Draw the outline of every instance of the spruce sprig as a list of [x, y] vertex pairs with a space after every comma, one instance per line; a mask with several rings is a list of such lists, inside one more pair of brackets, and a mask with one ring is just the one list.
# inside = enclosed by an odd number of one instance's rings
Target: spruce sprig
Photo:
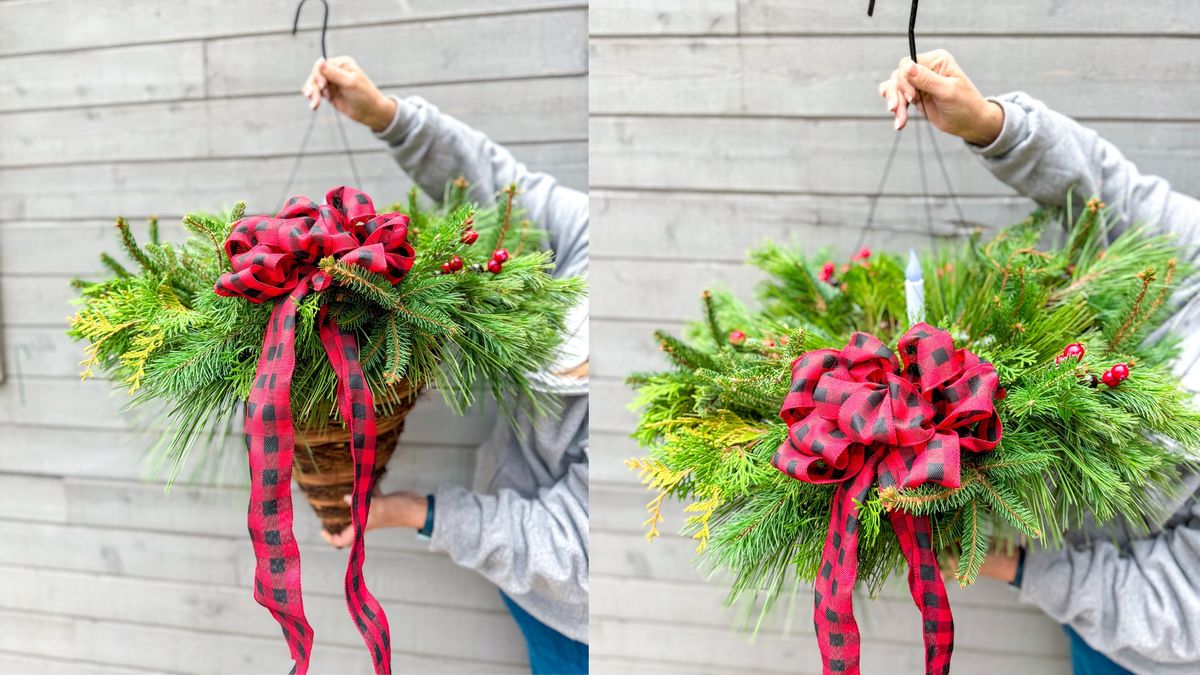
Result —
[[[293, 418], [299, 428], [337, 424], [336, 377], [320, 343], [315, 319], [325, 307], [343, 329], [356, 335], [367, 381], [374, 395], [378, 414], [386, 414], [400, 401], [396, 386], [401, 379], [436, 390], [459, 413], [487, 390], [508, 414], [516, 401], [527, 400], [543, 412], [553, 408], [553, 399], [531, 389], [527, 375], [553, 361], [565, 332], [565, 314], [586, 292], [581, 278], [552, 278], [552, 254], [536, 249], [511, 258], [499, 275], [468, 270], [488, 260], [506, 213], [510, 219], [520, 214], [506, 204], [484, 209], [465, 203], [465, 185], [447, 188], [454, 201], [441, 208], [423, 209], [414, 191], [404, 207], [394, 207], [410, 216], [410, 239], [416, 251], [415, 264], [400, 284], [394, 286], [380, 275], [327, 258], [319, 266], [334, 282], [325, 292], [307, 296], [298, 307], [296, 363], [291, 396]], [[249, 393], [272, 303], [254, 304], [244, 299], [217, 296], [213, 290], [218, 277], [230, 267], [222, 244], [245, 207], [240, 203], [228, 214], [190, 214], [182, 221], [193, 236], [179, 243], [158, 242], [157, 225], [150, 227], [147, 245], [140, 245], [126, 221], [117, 221], [122, 247], [139, 269], [127, 269], [107, 255], [101, 257], [113, 275], [96, 283], [79, 282], [81, 308], [71, 323], [70, 335], [87, 343], [84, 377], [102, 373], [130, 389], [129, 407], [162, 410], [160, 436], [150, 461], [173, 479], [192, 455], [199, 455], [192, 466], [202, 472], [221, 463], [224, 450], [238, 445], [232, 433], [241, 403]], [[441, 274], [441, 264], [455, 254], [465, 259], [468, 269], [456, 274]], [[470, 219], [481, 237], [473, 247], [462, 243], [462, 231]], [[526, 234], [529, 244], [540, 241], [540, 232]]]
[[[1147, 341], [1168, 317], [1167, 297], [1188, 275], [1172, 242], [1136, 226], [1113, 238], [1111, 212], [1094, 199], [1068, 228], [1066, 243], [1056, 249], [1039, 247], [1048, 229], [1065, 226], [1064, 212], [1040, 210], [986, 242], [975, 240], [924, 258], [927, 322], [950, 331], [957, 344], [994, 363], [1008, 396], [996, 403], [1004, 425], [1003, 443], [991, 453], [963, 453], [961, 488], [930, 485], [908, 490], [872, 490], [860, 509], [859, 579], [874, 592], [904, 564], [884, 512], [897, 508], [932, 519], [938, 547], [957, 558], [956, 577], [963, 586], [974, 582], [989, 550], [1024, 537], [1058, 545], [1064, 531], [1090, 518], [1103, 522], [1121, 517], [1137, 528], [1157, 506], [1155, 495], [1169, 488], [1181, 468], [1200, 457], [1200, 415], [1169, 368], [1178, 344], [1169, 336]], [[644, 472], [656, 493], [652, 523], [656, 533], [663, 498], [677, 498], [690, 503], [682, 534], [703, 537], [699, 558], [705, 569], [731, 573], [730, 603], [745, 600], [758, 609], [756, 626], [783, 595], [814, 579], [828, 527], [833, 487], [798, 482], [772, 467], [771, 457], [788, 432], [777, 413], [790, 384], [792, 359], [808, 350], [844, 346], [853, 331], [872, 332], [891, 345], [907, 327], [901, 259], [888, 253], [849, 263], [826, 284], [817, 274], [829, 257], [769, 244], [751, 254], [751, 262], [767, 273], [755, 310], [725, 292], [704, 292], [702, 319], [689, 327], [685, 339], [655, 333], [670, 368], [631, 376], [639, 422], [633, 436], [649, 453], [629, 463]], [[1130, 380], [1116, 389], [1094, 385], [1094, 378], [1118, 361], [1134, 367]], [[1054, 357], [1073, 341], [1089, 346], [1085, 358], [1056, 364]], [[735, 346], [727, 338], [730, 328], [744, 332], [746, 340]]]

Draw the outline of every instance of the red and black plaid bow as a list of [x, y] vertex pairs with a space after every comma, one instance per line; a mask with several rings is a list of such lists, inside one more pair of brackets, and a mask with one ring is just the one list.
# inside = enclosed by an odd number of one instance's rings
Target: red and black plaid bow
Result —
[[[245, 427], [252, 484], [248, 523], [256, 557], [255, 598], [279, 621], [300, 675], [307, 672], [314, 634], [303, 612], [299, 552], [292, 528], [291, 476], [294, 450], [294, 436], [289, 393], [295, 364], [295, 326], [298, 303], [311, 291], [323, 291], [332, 281], [318, 267], [319, 260], [330, 256], [383, 275], [398, 284], [413, 264], [414, 250], [407, 240], [408, 218], [399, 213], [376, 214], [369, 196], [351, 188], [339, 187], [327, 192], [325, 205], [320, 206], [303, 197], [292, 197], [276, 218], [258, 216], [239, 219], [224, 245], [233, 270], [221, 276], [214, 290], [221, 296], [241, 296], [257, 304], [282, 297], [272, 312], [266, 331], [254, 383], [246, 405]], [[345, 580], [346, 603], [371, 653], [376, 673], [390, 673], [390, 639], [387, 619], [380, 605], [367, 589], [362, 574], [364, 554], [363, 533], [371, 499], [376, 435], [373, 400], [360, 365], [354, 336], [342, 333], [324, 307], [318, 315], [320, 339], [338, 378], [337, 403], [352, 435], [351, 451], [355, 466], [351, 513], [355, 534]]]
[[[852, 594], [857, 575], [858, 509], [877, 480], [882, 488], [912, 488], [931, 482], [955, 489], [960, 486], [960, 451], [982, 452], [995, 448], [1003, 434], [994, 403], [1000, 390], [995, 368], [965, 349], [955, 350], [950, 334], [922, 323], [912, 327], [899, 341], [902, 365], [892, 350], [872, 335], [856, 332], [843, 350], [824, 349], [807, 353], [793, 363], [793, 385], [779, 414], [789, 427], [789, 437], [778, 449], [772, 461], [779, 470], [799, 480], [814, 483], [840, 483], [834, 495], [826, 542], [815, 585], [815, 622], [825, 673], [859, 674], [860, 635], [853, 615]], [[953, 622], [943, 582], [938, 571], [929, 519], [893, 509], [888, 515], [909, 566], [908, 578], [911, 594], [922, 615], [927, 674], [948, 673], [953, 642]]]

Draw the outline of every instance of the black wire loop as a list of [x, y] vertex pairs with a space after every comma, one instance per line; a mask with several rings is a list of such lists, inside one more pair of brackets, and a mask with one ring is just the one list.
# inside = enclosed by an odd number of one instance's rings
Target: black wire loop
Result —
[[[928, 140], [945, 186], [961, 226], [967, 226], [966, 218], [958, 199], [943, 157], [928, 117], [923, 92], [919, 91], [915, 104], [925, 121]], [[873, 226], [878, 204], [887, 183], [901, 139], [901, 132], [897, 132], [886, 160], [880, 181], [875, 192], [871, 197], [867, 218], [860, 232], [855, 249], [861, 248]], [[929, 238], [936, 258], [938, 255], [938, 243], [933, 221], [932, 202], [925, 165], [924, 140], [918, 130], [916, 140], [916, 154]], [[918, 0], [913, 0], [909, 19], [908, 36], [910, 59], [917, 64], [915, 31], [918, 9]], [[875, 0], [869, 0], [868, 16], [873, 16]], [[944, 289], [938, 283], [938, 290], [944, 308], [945, 304]]]
[[[314, 110], [304, 134], [284, 188], [283, 194], [279, 200], [281, 204], [289, 197], [290, 190], [298, 172], [300, 163], [306, 152], [315, 124], [318, 110]], [[340, 114], [334, 109], [334, 117], [343, 150], [351, 169], [355, 182], [354, 187], [360, 190], [364, 188]], [[328, 61], [326, 38], [329, 14], [329, 6], [327, 0], [321, 0], [324, 10], [321, 31], [321, 44], [322, 58]], [[301, 10], [307, 0], [301, 0], [297, 6], [293, 23], [292, 34], [297, 34]]]
[[[320, 0], [324, 8], [321, 31], [321, 52], [323, 58], [328, 59], [326, 42], [326, 38], [329, 15], [329, 6], [327, 0]], [[301, 0], [297, 6], [294, 18], [292, 30], [292, 36], [297, 33], [302, 8], [307, 0]]]
[[[915, 29], [918, 10], [918, 0], [913, 0], [911, 10], [908, 31], [908, 35], [911, 59], [916, 63], [917, 57], [915, 42]], [[867, 11], [868, 17], [873, 17], [875, 6], [875, 0], [869, 0], [868, 10]]]

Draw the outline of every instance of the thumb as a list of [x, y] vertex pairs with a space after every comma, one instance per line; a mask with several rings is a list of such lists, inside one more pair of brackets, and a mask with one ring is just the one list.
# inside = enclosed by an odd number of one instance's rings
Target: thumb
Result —
[[320, 73], [330, 82], [340, 87], [350, 86], [354, 81], [355, 77], [355, 73], [329, 60], [325, 60], [319, 65]]
[[950, 94], [954, 85], [954, 79], [936, 73], [928, 67], [910, 61], [906, 73], [909, 82], [918, 89], [929, 93], [935, 97], [942, 97]]

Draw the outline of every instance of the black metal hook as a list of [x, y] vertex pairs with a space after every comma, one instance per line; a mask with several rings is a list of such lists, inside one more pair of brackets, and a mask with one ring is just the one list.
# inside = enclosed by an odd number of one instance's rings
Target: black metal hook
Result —
[[[908, 35], [910, 52], [910, 56], [913, 62], [917, 63], [917, 56], [915, 36], [915, 31], [918, 9], [918, 0], [913, 0], [911, 10], [908, 31]], [[872, 18], [875, 6], [875, 0], [869, 0], [868, 11], [868, 16]]]
[[[324, 11], [321, 30], [321, 51], [323, 59], [327, 59], [326, 36], [328, 24], [329, 12], [329, 6], [327, 0], [320, 0], [324, 7]], [[293, 24], [292, 35], [297, 34], [300, 16], [302, 8], [307, 0], [301, 0], [297, 6]]]

